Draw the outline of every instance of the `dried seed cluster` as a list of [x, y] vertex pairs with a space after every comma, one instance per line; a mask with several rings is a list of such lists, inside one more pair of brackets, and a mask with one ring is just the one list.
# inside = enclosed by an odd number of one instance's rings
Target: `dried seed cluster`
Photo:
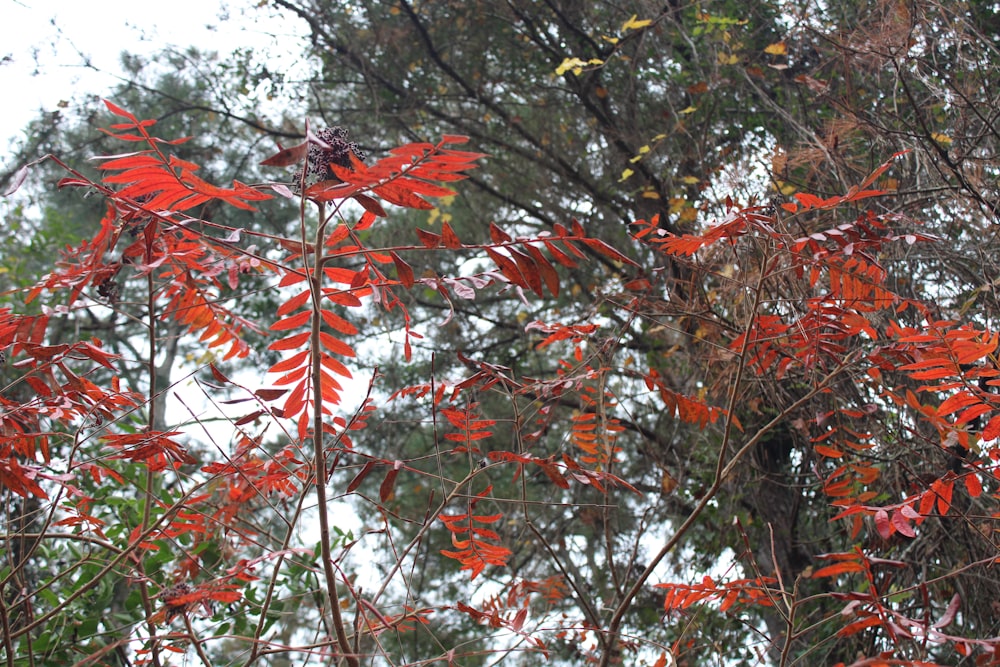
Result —
[[356, 143], [347, 140], [348, 132], [343, 127], [334, 126], [320, 131], [316, 135], [327, 147], [314, 143], [310, 144], [307, 156], [305, 178], [307, 185], [326, 180], [338, 180], [330, 168], [330, 163], [347, 168], [351, 167], [351, 161], [350, 154], [353, 153], [359, 160], [364, 160], [366, 156]]

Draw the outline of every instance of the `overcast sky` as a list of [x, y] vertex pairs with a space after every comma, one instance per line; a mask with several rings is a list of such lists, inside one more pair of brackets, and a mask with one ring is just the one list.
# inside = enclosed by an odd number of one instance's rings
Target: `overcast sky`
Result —
[[122, 51], [137, 53], [155, 53], [167, 47], [183, 48], [191, 46], [226, 53], [243, 46], [266, 49], [277, 58], [284, 53], [290, 56], [298, 52], [302, 29], [295, 19], [271, 15], [269, 11], [257, 9], [258, 0], [174, 0], [153, 3], [116, 0], [0, 0], [0, 83], [4, 92], [4, 103], [0, 108], [0, 155], [4, 168], [9, 168], [7, 150], [11, 139], [20, 135], [26, 123], [38, 115], [39, 110], [52, 111], [75, 94], [106, 94], [118, 81], [114, 76], [120, 73], [119, 56]]

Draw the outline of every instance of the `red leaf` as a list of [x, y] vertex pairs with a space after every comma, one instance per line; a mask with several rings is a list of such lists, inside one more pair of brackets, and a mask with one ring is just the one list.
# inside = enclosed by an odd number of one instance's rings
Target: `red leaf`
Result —
[[308, 142], [304, 142], [294, 146], [283, 149], [259, 163], [263, 166], [286, 167], [296, 164], [304, 160], [308, 152]]
[[527, 288], [528, 286], [523, 277], [521, 276], [520, 271], [515, 262], [489, 247], [485, 247], [485, 251], [498, 266], [503, 274], [514, 284], [521, 287]]
[[420, 210], [434, 210], [434, 205], [420, 197], [404, 187], [395, 184], [391, 182], [384, 185], [373, 188], [374, 193], [388, 202], [403, 207], [412, 208]]
[[508, 243], [514, 240], [510, 236], [494, 223], [490, 222], [489, 228], [490, 236], [493, 242], [497, 244]]
[[301, 327], [309, 321], [312, 315], [312, 311], [308, 310], [304, 310], [292, 316], [280, 320], [271, 325], [270, 330], [275, 331], [282, 331], [295, 329]]
[[600, 239], [586, 238], [581, 240], [587, 246], [601, 254], [613, 260], [639, 268], [639, 264], [621, 253]]
[[[366, 211], [376, 217], [386, 217], [387, 213], [380, 203], [375, 199], [367, 195], [358, 193], [353, 195], [353, 199], [359, 203]], [[366, 220], [362, 217], [362, 222], [359, 222], [354, 228], [360, 231], [370, 226], [371, 222], [366, 225], [362, 223]]]
[[862, 620], [856, 621], [840, 629], [837, 633], [838, 636], [843, 637], [850, 636], [870, 627], [881, 624], [881, 620], [877, 615]]
[[210, 363], [209, 366], [211, 372], [216, 381], [220, 382], [224, 384], [229, 384], [230, 380], [213, 364]]
[[400, 468], [398, 461], [397, 465], [392, 468], [387, 474], [380, 486], [379, 493], [380, 499], [383, 503], [390, 499], [394, 494], [394, 484]]
[[291, 356], [273, 365], [268, 371], [272, 373], [282, 373], [302, 366], [311, 352], [308, 350], [302, 350]]
[[888, 540], [891, 536], [893, 531], [889, 521], [889, 516], [887, 511], [883, 509], [880, 509], [875, 512], [874, 519], [876, 527], [879, 534], [884, 540]]
[[534, 261], [526, 255], [513, 248], [507, 248], [508, 252], [517, 265], [523, 278], [531, 290], [536, 293], [539, 297], [544, 297], [540, 275], [537, 267]]
[[940, 619], [934, 623], [932, 627], [936, 629], [941, 629], [952, 623], [961, 605], [961, 599], [958, 593], [955, 593], [944, 613]]
[[938, 408], [937, 413], [940, 416], [946, 416], [968, 406], [979, 402], [978, 398], [967, 391], [960, 391], [943, 401]]
[[442, 241], [445, 247], [451, 249], [458, 249], [462, 247], [462, 244], [452, 228], [446, 221], [442, 225], [442, 236], [441, 234]]
[[376, 461], [368, 461], [363, 467], [362, 469], [349, 484], [346, 489], [346, 493], [353, 493], [360, 486], [363, 481], [378, 464]]
[[335, 354], [348, 357], [355, 357], [355, 352], [351, 346], [325, 332], [320, 332], [320, 342], [326, 349]]
[[285, 389], [271, 389], [263, 388], [255, 391], [254, 395], [265, 401], [272, 401], [277, 399], [284, 395], [289, 390]]
[[267, 348], [275, 351], [298, 349], [307, 342], [310, 336], [309, 331], [292, 335], [271, 343]]
[[424, 230], [420, 228], [416, 228], [415, 230], [419, 239], [425, 247], [430, 249], [438, 247], [441, 243], [442, 239], [441, 235], [428, 231]]
[[908, 519], [903, 514], [901, 511], [897, 511], [892, 514], [891, 524], [898, 532], [907, 537], [913, 538], [916, 534]]
[[319, 312], [323, 320], [326, 325], [335, 330], [346, 335], [354, 335], [358, 333], [357, 327], [350, 322], [331, 311], [324, 309]]
[[822, 456], [830, 458], [839, 458], [843, 456], [843, 452], [835, 448], [823, 445], [814, 445], [814, 451], [815, 451]]
[[390, 257], [391, 257], [396, 269], [398, 278], [401, 284], [408, 289], [414, 285], [414, 276], [412, 268], [394, 252], [390, 251]]
[[534, 260], [549, 292], [554, 296], [558, 296], [560, 284], [558, 275], [552, 265], [544, 256], [539, 249], [530, 244], [525, 247]]
[[135, 116], [111, 102], [110, 100], [105, 99], [104, 102], [107, 108], [114, 114], [128, 119], [136, 123], [138, 122]]
[[1000, 437], [1000, 413], [991, 418], [983, 430], [982, 435], [982, 440], [987, 441], [993, 440]]
[[966, 475], [964, 482], [967, 490], [971, 498], [978, 498], [983, 492], [983, 488], [978, 475], [974, 472]]
[[894, 154], [887, 160], [883, 163], [875, 170], [860, 184], [859, 188], [862, 189], [867, 187], [873, 183], [876, 179], [890, 168], [896, 159], [910, 152], [909, 149]]
[[951, 479], [939, 479], [934, 481], [931, 485], [931, 491], [937, 495], [937, 504], [938, 510], [941, 515], [946, 515], [950, 508], [953, 489], [953, 478]]
[[847, 573], [863, 571], [865, 567], [863, 563], [856, 561], [845, 561], [821, 568], [813, 572], [811, 576], [814, 578], [831, 577]]

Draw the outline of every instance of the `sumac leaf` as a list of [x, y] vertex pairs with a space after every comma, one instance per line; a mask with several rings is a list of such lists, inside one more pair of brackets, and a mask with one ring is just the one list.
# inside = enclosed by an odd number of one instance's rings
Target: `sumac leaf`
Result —
[[446, 222], [442, 224], [442, 236], [441, 234], [442, 241], [445, 247], [451, 249], [458, 249], [462, 247], [462, 243], [449, 224]]
[[19, 168], [12, 178], [8, 188], [4, 191], [2, 196], [8, 197], [19, 189], [26, 179], [29, 172], [29, 165], [25, 165]]
[[441, 243], [442, 239], [441, 235], [419, 228], [416, 228], [415, 230], [419, 239], [424, 246], [430, 249], [438, 247]]
[[312, 314], [312, 310], [303, 310], [289, 317], [280, 320], [271, 325], [270, 330], [275, 331], [283, 331], [296, 329], [306, 324], [310, 319]]
[[308, 141], [288, 148], [282, 149], [278, 152], [259, 163], [263, 166], [284, 167], [296, 164], [304, 160], [308, 152]]
[[878, 533], [884, 540], [888, 540], [891, 536], [893, 531], [889, 521], [889, 516], [887, 511], [883, 509], [878, 509], [874, 516], [874, 520]]
[[[374, 198], [364, 194], [359, 193], [352, 196], [359, 204], [364, 208], [366, 212], [370, 213], [378, 217], [386, 217], [387, 213], [380, 203]], [[360, 224], [355, 227], [355, 229], [363, 229]]]
[[348, 485], [346, 489], [346, 493], [352, 493], [357, 490], [363, 481], [378, 464], [376, 461], [368, 461], [354, 478]]
[[497, 244], [510, 243], [513, 239], [504, 231], [494, 223], [492, 221], [489, 226], [490, 237], [493, 242]]
[[285, 338], [272, 342], [267, 348], [274, 351], [279, 351], [297, 349], [307, 342], [311, 333], [307, 331], [289, 336]]
[[401, 284], [408, 289], [414, 285], [414, 274], [412, 268], [394, 252], [389, 252], [396, 269], [398, 278]]
[[255, 391], [254, 395], [265, 401], [273, 401], [283, 396], [289, 390], [285, 389], [273, 389], [263, 388]]
[[901, 511], [897, 511], [892, 514], [892, 524], [899, 533], [907, 537], [912, 538], [916, 536], [916, 534], [908, 519], [904, 515]]
[[977, 473], [971, 473], [966, 476], [964, 482], [970, 497], [977, 498], [982, 495], [983, 489], [981, 481]]
[[329, 310], [324, 309], [320, 311], [322, 319], [326, 325], [335, 330], [346, 335], [354, 335], [359, 332], [355, 325]]
[[400, 469], [399, 462], [387, 474], [380, 485], [379, 494], [380, 500], [384, 503], [393, 497], [394, 493], [394, 485]]
[[373, 188], [373, 192], [387, 202], [403, 207], [421, 210], [432, 210], [435, 208], [433, 204], [425, 200], [408, 189], [391, 182], [384, 185]]

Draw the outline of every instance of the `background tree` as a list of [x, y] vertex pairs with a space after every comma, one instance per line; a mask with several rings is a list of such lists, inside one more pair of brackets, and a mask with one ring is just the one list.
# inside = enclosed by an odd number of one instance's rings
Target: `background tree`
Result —
[[[318, 74], [300, 100], [330, 124], [344, 125], [372, 155], [403, 141], [462, 132], [491, 157], [455, 198], [392, 216], [367, 238], [407, 290], [393, 290], [362, 253], [346, 252], [339, 267], [398, 295], [367, 315], [354, 347], [379, 364], [379, 413], [352, 436], [332, 488], [360, 496], [355, 506], [370, 529], [357, 543], [374, 551], [375, 583], [346, 580], [360, 610], [363, 589], [397, 613], [436, 608], [434, 621], [399, 635], [367, 636], [364, 650], [411, 663], [461, 647], [464, 662], [487, 661], [498, 646], [520, 650], [536, 637], [566, 663], [613, 663], [629, 652], [653, 665], [666, 648], [687, 662], [837, 662], [891, 650], [898, 660], [944, 661], [952, 650], [990, 655], [996, 633], [988, 565], [996, 556], [993, 467], [995, 343], [991, 343], [994, 149], [992, 10], [982, 5], [842, 3], [836, 7], [710, 2], [687, 5], [582, 6], [578, 3], [299, 3], [280, 0], [272, 6], [301, 15], [312, 31]], [[473, 515], [511, 552], [506, 568], [486, 567], [454, 543], [469, 539]], [[419, 575], [384, 589], [403, 563], [419, 564]], [[312, 599], [306, 586], [283, 589], [282, 605]], [[942, 634], [961, 606], [965, 640]], [[415, 204], [404, 192], [382, 189], [387, 202]], [[379, 358], [389, 335], [395, 355]], [[448, 530], [429, 529], [440, 514]], [[301, 574], [317, 566], [296, 558]], [[718, 611], [696, 603], [722, 599]]]

